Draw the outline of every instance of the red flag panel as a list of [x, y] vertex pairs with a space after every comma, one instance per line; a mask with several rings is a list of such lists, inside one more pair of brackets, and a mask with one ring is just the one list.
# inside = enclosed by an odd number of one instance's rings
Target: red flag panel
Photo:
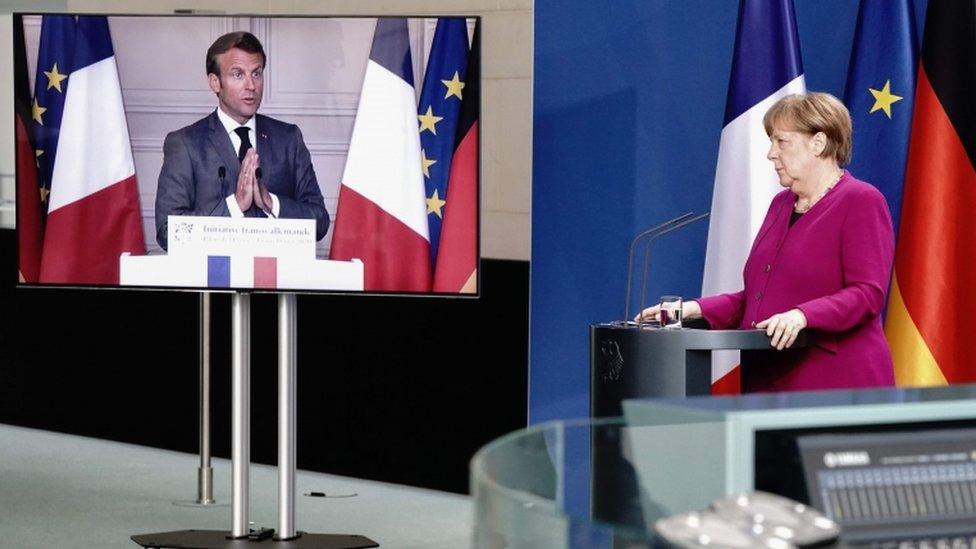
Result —
[[29, 141], [23, 121], [18, 115], [16, 119], [17, 161], [17, 211], [18, 247], [18, 265], [21, 278], [26, 282], [36, 282], [39, 275], [43, 237], [43, 222], [34, 152]]

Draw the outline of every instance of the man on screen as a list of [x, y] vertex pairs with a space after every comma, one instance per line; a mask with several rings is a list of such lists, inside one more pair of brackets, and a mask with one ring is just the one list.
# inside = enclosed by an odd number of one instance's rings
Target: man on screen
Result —
[[316, 221], [316, 240], [323, 238], [328, 229], [330, 219], [299, 127], [255, 113], [261, 104], [266, 57], [259, 39], [247, 32], [232, 32], [219, 37], [207, 51], [206, 66], [210, 88], [217, 95], [218, 107], [213, 113], [193, 124], [168, 134], [164, 143], [164, 161], [159, 177], [155, 207], [157, 242], [166, 250], [168, 215], [200, 215], [209, 216], [307, 218]]

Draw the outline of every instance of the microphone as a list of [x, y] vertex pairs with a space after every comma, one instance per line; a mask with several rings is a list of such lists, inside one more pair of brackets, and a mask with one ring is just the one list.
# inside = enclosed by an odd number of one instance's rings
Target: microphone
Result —
[[[643, 311], [646, 300], [646, 284], [650, 250], [651, 246], [656, 239], [668, 233], [710, 216], [708, 212], [696, 216], [691, 212], [684, 214], [638, 234], [632, 241], [628, 263], [628, 282], [624, 321], [628, 322], [630, 318], [629, 312], [632, 284], [632, 268], [633, 256], [637, 243], [644, 238], [649, 239], [646, 245], [643, 264], [641, 284], [641, 294], [639, 303], [641, 307], [640, 311]], [[643, 326], [643, 317], [638, 325]]]
[[624, 322], [630, 322], [629, 307], [631, 299], [632, 277], [632, 266], [635, 249], [638, 242], [645, 237], [658, 233], [692, 216], [692, 212], [689, 212], [644, 231], [635, 236], [631, 243], [628, 260], [627, 285], [625, 308]]
[[[642, 278], [641, 297], [640, 301], [641, 311], [643, 311], [645, 303], [646, 283], [650, 248], [653, 241], [667, 233], [671, 232], [685, 226], [710, 216], [709, 211], [705, 213], [686, 219], [657, 233], [650, 237], [645, 250]], [[643, 316], [640, 321], [639, 326], [643, 323]]]
[[[271, 204], [266, 204], [267, 210], [263, 207], [259, 208], [266, 214], [267, 217], [272, 218], [276, 218], [276, 217], [271, 210]], [[255, 168], [255, 175], [259, 182], [262, 178], [262, 171], [260, 167]], [[260, 184], [257, 191], [260, 193]]]
[[[218, 168], [217, 174], [220, 181], [220, 189], [221, 195], [223, 195], [225, 183], [226, 169], [223, 165]], [[208, 216], [212, 216], [214, 213], [220, 206], [222, 202], [218, 200], [214, 207], [208, 215]]]

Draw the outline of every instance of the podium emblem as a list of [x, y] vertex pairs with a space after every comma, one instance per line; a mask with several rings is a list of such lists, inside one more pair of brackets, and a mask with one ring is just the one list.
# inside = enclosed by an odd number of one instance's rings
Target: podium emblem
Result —
[[188, 242], [192, 234], [194, 227], [193, 223], [184, 221], [180, 221], [175, 223], [173, 234], [174, 241], [183, 242]]
[[624, 364], [624, 359], [617, 342], [612, 340], [605, 340], [601, 342], [601, 352], [603, 359], [603, 381], [617, 381], [621, 377]]

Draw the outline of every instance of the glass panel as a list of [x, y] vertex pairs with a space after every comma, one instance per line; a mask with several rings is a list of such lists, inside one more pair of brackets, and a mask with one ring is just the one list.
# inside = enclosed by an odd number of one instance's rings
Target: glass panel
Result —
[[545, 423], [504, 436], [481, 449], [472, 460], [472, 490], [475, 500], [475, 548], [527, 547], [552, 548], [574, 547], [629, 548], [653, 547], [655, 520], [682, 512], [705, 509], [716, 499], [742, 491], [752, 491], [757, 454], [756, 433], [773, 429], [820, 428], [856, 429], [868, 425], [928, 422], [947, 422], [976, 418], [976, 385], [935, 388], [842, 391], [625, 401], [625, 417]]

